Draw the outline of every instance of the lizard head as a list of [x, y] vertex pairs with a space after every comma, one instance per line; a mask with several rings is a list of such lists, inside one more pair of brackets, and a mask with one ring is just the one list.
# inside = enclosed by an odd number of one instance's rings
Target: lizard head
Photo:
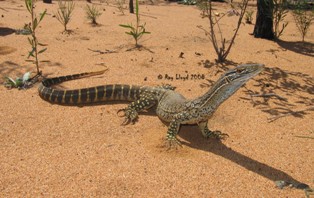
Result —
[[264, 68], [264, 65], [262, 64], [242, 64], [233, 69], [227, 71], [224, 75], [225, 79], [230, 83], [231, 82], [239, 81], [240, 82], [246, 81], [251, 78], [255, 76], [261, 72]]

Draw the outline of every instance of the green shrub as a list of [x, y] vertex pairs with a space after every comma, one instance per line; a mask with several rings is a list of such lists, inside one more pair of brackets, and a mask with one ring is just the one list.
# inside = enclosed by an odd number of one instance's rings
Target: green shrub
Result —
[[29, 51], [28, 59], [30, 57], [34, 57], [37, 71], [37, 75], [41, 75], [41, 73], [39, 69], [39, 66], [38, 55], [42, 53], [48, 49], [46, 48], [44, 48], [40, 50], [39, 51], [38, 46], [44, 46], [43, 44], [39, 43], [39, 42], [36, 35], [36, 30], [38, 26], [43, 19], [46, 13], [46, 9], [43, 13], [41, 13], [39, 19], [36, 15], [34, 11], [34, 1], [32, 0], [25, 0], [26, 7], [31, 16], [31, 22], [25, 26], [25, 29], [29, 32], [31, 33], [31, 38], [28, 38], [28, 40], [33, 50]]
[[314, 7], [312, 11], [307, 11], [306, 8], [306, 1], [303, 2], [298, 2], [298, 3], [295, 10], [293, 10], [293, 16], [297, 27], [301, 35], [302, 39], [303, 43], [305, 38], [305, 37], [314, 19]]
[[98, 17], [102, 15], [102, 14], [99, 9], [95, 6], [94, 5], [90, 6], [87, 3], [86, 8], [86, 13], [87, 19], [91, 21], [91, 23], [96, 25], [97, 24], [98, 24], [96, 20]]
[[[285, 28], [286, 28], [288, 24], [289, 23], [284, 20], [288, 13], [287, 7], [287, 1], [285, 0], [273, 0], [274, 4], [273, 14], [273, 18], [274, 34], [277, 39], [282, 35]], [[280, 29], [280, 27], [281, 23], [282, 25]]]
[[115, 3], [116, 1], [116, 5], [118, 9], [122, 14], [123, 16], [124, 14], [124, 10], [126, 9], [125, 4], [125, 0], [116, 0]]
[[73, 1], [67, 1], [59, 0], [58, 3], [58, 8], [56, 16], [57, 20], [62, 24], [64, 28], [64, 32], [69, 32], [67, 28], [67, 24], [68, 24], [71, 18], [73, 11], [75, 7], [75, 5]]
[[247, 24], [252, 24], [253, 16], [254, 11], [246, 11], [245, 14], [245, 20]]
[[138, 0], [136, 0], [136, 8], [135, 12], [136, 16], [136, 25], [134, 26], [131, 24], [120, 24], [120, 26], [131, 30], [128, 32], [124, 32], [129, 35], [130, 35], [134, 38], [136, 47], [140, 47], [140, 45], [138, 45], [138, 40], [145, 34], [150, 34], [150, 32], [147, 32], [145, 28], [145, 23], [141, 25], [140, 22], [139, 11], [139, 7]]
[[9, 77], [5, 77], [5, 79], [4, 86], [9, 89], [16, 88], [20, 89], [24, 88], [27, 88], [32, 85], [31, 84], [29, 80], [31, 80], [30, 75], [31, 77], [31, 73], [29, 72], [26, 73], [22, 76], [24, 77], [18, 77], [14, 80], [13, 78]]

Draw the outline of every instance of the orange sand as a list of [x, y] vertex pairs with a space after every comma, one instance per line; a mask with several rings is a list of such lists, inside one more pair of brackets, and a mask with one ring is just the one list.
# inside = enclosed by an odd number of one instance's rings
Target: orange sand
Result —
[[[313, 121], [314, 115], [311, 111], [286, 116], [269, 123], [271, 117], [292, 111], [303, 110], [313, 105], [314, 25], [309, 31], [306, 45], [302, 45], [292, 17], [288, 15], [289, 24], [280, 43], [256, 38], [250, 35], [255, 25], [245, 25], [241, 27], [235, 44], [228, 58], [229, 62], [223, 66], [215, 64], [216, 56], [208, 38], [197, 26], [201, 25], [208, 28], [208, 20], [200, 18], [200, 12], [196, 7], [161, 2], [154, 5], [141, 4], [140, 9], [142, 22], [146, 22], [146, 27], [152, 34], [144, 36], [140, 42], [148, 49], [126, 51], [133, 47], [133, 41], [118, 24], [134, 22], [136, 16], [128, 14], [122, 16], [117, 9], [104, 3], [95, 2], [105, 11], [98, 20], [101, 25], [96, 27], [91, 26], [84, 16], [85, 1], [76, 2], [73, 18], [68, 27], [74, 32], [70, 35], [62, 34], [62, 26], [53, 16], [57, 8], [56, 0], [51, 6], [38, 1], [36, 8], [37, 13], [46, 9], [48, 14], [38, 28], [38, 37], [41, 42], [48, 45], [48, 50], [40, 56], [40, 66], [45, 76], [50, 77], [83, 72], [101, 70], [106, 66], [111, 69], [101, 76], [64, 83], [59, 87], [66, 88], [74, 88], [92, 86], [110, 83], [121, 83], [145, 85], [159, 85], [163, 83], [170, 83], [177, 87], [177, 91], [189, 98], [194, 98], [206, 92], [211, 81], [217, 79], [221, 74], [222, 68], [249, 62], [265, 63], [267, 70], [249, 82], [221, 106], [209, 121], [210, 128], [229, 134], [229, 138], [221, 142], [211, 139], [204, 139], [196, 126], [182, 126], [179, 137], [184, 144], [182, 149], [168, 151], [162, 147], [167, 128], [152, 111], [141, 114], [137, 123], [133, 125], [121, 126], [123, 119], [117, 116], [116, 111], [128, 105], [116, 103], [96, 106], [75, 107], [52, 105], [42, 100], [38, 95], [36, 87], [25, 91], [9, 90], [0, 85], [0, 197], [69, 197], [73, 196], [96, 197], [305, 197], [304, 191], [287, 188], [283, 190], [277, 189], [273, 181], [278, 180], [300, 181], [314, 187], [314, 148], [313, 139], [296, 137], [314, 135]], [[29, 46], [27, 36], [10, 34], [10, 29], [22, 28], [30, 19], [23, 1], [0, 1], [0, 77], [10, 76], [14, 77], [35, 68], [31, 62], [26, 62]], [[183, 75], [204, 74], [206, 79], [172, 80], [164, 78], [166, 74], [173, 77], [177, 74]], [[226, 36], [230, 35], [237, 18], [231, 17], [223, 20], [221, 26]], [[254, 97], [251, 99], [252, 90], [255, 94], [274, 93], [286, 99]], [[116, 49], [118, 53], [102, 54], [93, 52], [87, 49], [106, 51]], [[228, 5], [216, 3], [217, 11], [227, 11]], [[209, 68], [203, 67], [207, 59]], [[255, 5], [248, 8], [256, 11]], [[184, 58], [178, 58], [182, 51]]]

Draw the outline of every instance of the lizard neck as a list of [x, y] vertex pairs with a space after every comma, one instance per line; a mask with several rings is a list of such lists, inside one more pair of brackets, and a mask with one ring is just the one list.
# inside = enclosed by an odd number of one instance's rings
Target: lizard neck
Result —
[[241, 86], [247, 82], [250, 78], [238, 81], [230, 81], [227, 76], [222, 76], [205, 94], [199, 97], [192, 101], [193, 104], [194, 102], [194, 106], [198, 106], [201, 108], [207, 109], [208, 110], [207, 114], [213, 113], [220, 105], [237, 91]]
[[203, 109], [207, 114], [211, 114], [226, 100], [231, 96], [243, 85], [249, 80], [258, 74], [263, 70], [264, 64], [244, 64], [238, 66], [235, 68], [229, 70], [219, 78], [213, 86], [202, 96], [192, 101], [193, 105]]

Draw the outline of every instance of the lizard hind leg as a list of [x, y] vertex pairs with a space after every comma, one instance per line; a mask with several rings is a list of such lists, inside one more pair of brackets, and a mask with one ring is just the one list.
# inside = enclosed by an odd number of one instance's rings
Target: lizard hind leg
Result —
[[209, 130], [207, 125], [207, 121], [203, 121], [203, 122], [198, 123], [198, 125], [201, 131], [203, 136], [206, 138], [213, 138], [221, 140], [221, 139], [223, 140], [230, 136], [229, 135], [225, 133], [223, 133], [220, 131], [213, 131]]
[[138, 117], [138, 113], [144, 110], [146, 110], [154, 106], [156, 103], [157, 102], [153, 95], [149, 92], [144, 92], [144, 93], [140, 95], [139, 99], [129, 104], [126, 108], [118, 110], [118, 114], [121, 112], [125, 113], [122, 115], [120, 115], [126, 118], [122, 124], [122, 125], [126, 125], [131, 122], [134, 123]]

